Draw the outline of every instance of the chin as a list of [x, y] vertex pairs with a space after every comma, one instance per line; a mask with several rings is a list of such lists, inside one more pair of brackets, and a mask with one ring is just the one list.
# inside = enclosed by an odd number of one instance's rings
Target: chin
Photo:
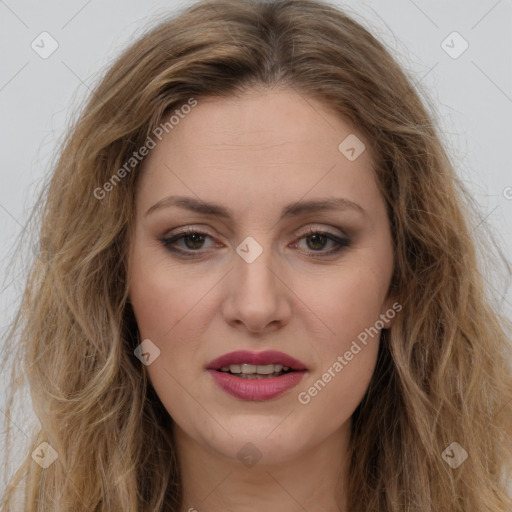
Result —
[[206, 449], [211, 450], [228, 459], [240, 461], [245, 464], [247, 458], [253, 461], [257, 459], [257, 464], [264, 464], [273, 465], [287, 462], [297, 456], [303, 451], [307, 449], [308, 440], [296, 425], [287, 428], [279, 423], [286, 417], [285, 413], [281, 418], [270, 417], [266, 418], [258, 417], [248, 423], [247, 416], [239, 420], [230, 421], [228, 431], [232, 434], [233, 438], [223, 430], [215, 429], [216, 435], [208, 438], [201, 436], [200, 442]]

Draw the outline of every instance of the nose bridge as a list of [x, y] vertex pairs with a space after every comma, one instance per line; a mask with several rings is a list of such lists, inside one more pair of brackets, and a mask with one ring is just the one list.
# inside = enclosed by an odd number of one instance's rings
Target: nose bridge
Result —
[[268, 293], [275, 290], [274, 282], [275, 276], [272, 267], [273, 260], [275, 260], [270, 242], [261, 235], [258, 237], [261, 243], [251, 236], [247, 237], [240, 243], [236, 249], [238, 257], [235, 274], [240, 281], [240, 286], [246, 288], [254, 293]]
[[289, 313], [285, 290], [277, 276], [276, 267], [277, 258], [273, 252], [269, 238], [262, 235], [258, 237], [261, 243], [252, 237], [247, 237], [237, 246], [233, 272], [230, 273], [232, 281], [229, 294], [224, 312], [228, 322], [242, 323], [252, 331], [263, 330], [266, 325], [277, 321], [281, 323], [285, 321]]

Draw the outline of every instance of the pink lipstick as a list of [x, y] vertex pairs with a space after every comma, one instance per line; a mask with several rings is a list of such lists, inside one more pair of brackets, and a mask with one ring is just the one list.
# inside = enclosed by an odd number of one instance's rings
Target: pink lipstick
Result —
[[224, 355], [210, 362], [206, 368], [218, 386], [224, 391], [232, 396], [243, 400], [260, 401], [268, 400], [284, 393], [298, 384], [307, 370], [304, 364], [291, 356], [277, 351], [252, 352], [246, 351], [236, 351]]

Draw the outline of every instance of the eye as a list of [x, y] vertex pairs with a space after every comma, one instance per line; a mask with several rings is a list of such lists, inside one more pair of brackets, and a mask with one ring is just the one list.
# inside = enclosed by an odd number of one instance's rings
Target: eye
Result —
[[[191, 229], [187, 229], [171, 237], [159, 239], [166, 249], [172, 252], [181, 253], [198, 252], [199, 249], [203, 248], [206, 238], [212, 238], [206, 233]], [[178, 242], [183, 242], [185, 246], [177, 247]]]
[[[350, 240], [345, 238], [341, 238], [331, 233], [311, 228], [298, 239], [299, 242], [305, 239], [307, 247], [304, 250], [314, 257], [320, 257], [329, 256], [339, 252], [345, 247], [350, 246]], [[213, 238], [206, 233], [191, 229], [187, 229], [171, 237], [164, 237], [159, 240], [165, 248], [171, 252], [189, 257], [199, 257], [202, 253], [206, 239]], [[328, 251], [323, 250], [329, 244], [334, 246]], [[290, 246], [298, 247], [299, 243], [295, 242]]]
[[[329, 256], [339, 252], [345, 247], [350, 246], [350, 240], [346, 238], [341, 238], [329, 232], [327, 232], [311, 228], [299, 238], [299, 243], [302, 239], [306, 241], [306, 251], [313, 253], [320, 253], [318, 254], [314, 254], [313, 257], [320, 257]], [[332, 248], [327, 251], [324, 250], [327, 244], [331, 244]], [[298, 243], [294, 243], [293, 246], [298, 246]]]

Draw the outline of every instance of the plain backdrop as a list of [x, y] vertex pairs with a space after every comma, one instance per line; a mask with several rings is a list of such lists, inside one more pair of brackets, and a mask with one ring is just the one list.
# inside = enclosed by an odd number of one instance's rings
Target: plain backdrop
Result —
[[[51, 171], [50, 162], [77, 106], [87, 96], [103, 70], [131, 42], [159, 18], [187, 5], [188, 1], [82, 0], [0, 0], [0, 238], [0, 327], [5, 328], [19, 300], [25, 274], [20, 268], [8, 271], [7, 264], [14, 252], [12, 245], [24, 226], [42, 178]], [[435, 104], [446, 145], [459, 173], [479, 203], [485, 222], [477, 229], [492, 229], [507, 256], [512, 255], [512, 173], [510, 168], [512, 99], [512, 0], [391, 0], [373, 2], [331, 2], [346, 9], [383, 41]], [[510, 315], [512, 296], [509, 289], [503, 300], [503, 309]], [[53, 49], [52, 45], [57, 48], [49, 57], [43, 53]], [[23, 436], [24, 424], [19, 424], [20, 435]]]

